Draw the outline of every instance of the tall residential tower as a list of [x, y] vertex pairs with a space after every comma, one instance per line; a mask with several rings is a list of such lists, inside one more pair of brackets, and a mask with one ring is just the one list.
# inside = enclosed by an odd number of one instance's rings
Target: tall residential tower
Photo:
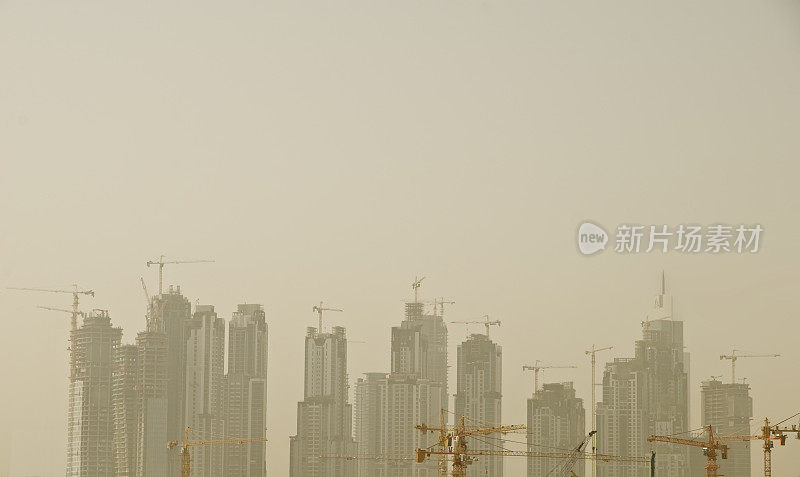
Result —
[[338, 455], [353, 455], [357, 448], [352, 435], [352, 410], [348, 396], [347, 353], [347, 340], [344, 327], [334, 327], [330, 334], [316, 328], [308, 327], [305, 341], [304, 400], [297, 405], [297, 435], [290, 437], [290, 477], [354, 477], [356, 466], [352, 460], [328, 457]]
[[[230, 321], [228, 341], [228, 372], [225, 377], [226, 411], [225, 409], [227, 436], [231, 437], [262, 438], [266, 437], [268, 343], [268, 329], [262, 304], [239, 304]], [[266, 477], [266, 445], [262, 442], [254, 442], [243, 445], [225, 445], [225, 477]]]
[[79, 328], [71, 331], [71, 349], [75, 367], [71, 377], [68, 416], [68, 459], [66, 473], [67, 477], [110, 477], [114, 475], [115, 464], [113, 443], [114, 427], [112, 404], [112, 375], [114, 367], [113, 358], [116, 349], [120, 344], [122, 332], [120, 328], [112, 327], [108, 312], [104, 310], [96, 310], [85, 317], [83, 325]]
[[[457, 391], [455, 397], [455, 417], [465, 416], [468, 424], [493, 427], [502, 425], [502, 346], [490, 340], [489, 335], [473, 334], [458, 346], [457, 359]], [[467, 467], [467, 477], [501, 477], [503, 473], [503, 461], [501, 456], [487, 455]], [[494, 450], [500, 444], [499, 435], [489, 435], [479, 439], [470, 439], [470, 448], [474, 450]]]

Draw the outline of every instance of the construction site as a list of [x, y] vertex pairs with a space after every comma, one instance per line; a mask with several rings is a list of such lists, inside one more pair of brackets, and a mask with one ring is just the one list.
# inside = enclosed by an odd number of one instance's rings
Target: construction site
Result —
[[[746, 353], [737, 348], [718, 357], [731, 364], [730, 383], [715, 376], [701, 382], [701, 428], [689, 429], [688, 380], [690, 357], [684, 346], [683, 322], [676, 317], [663, 272], [653, 306], [641, 323], [642, 337], [634, 342], [634, 356], [607, 360], [597, 383], [597, 353], [610, 353], [614, 346], [594, 346], [584, 351], [591, 373], [591, 398], [589, 416], [571, 381], [545, 382], [544, 373], [568, 373], [579, 367], [574, 364], [550, 364], [538, 359], [522, 366], [521, 373], [531, 372], [533, 394], [527, 401], [527, 423], [503, 425], [503, 349], [490, 332], [504, 322], [487, 314], [471, 320], [446, 320], [444, 307], [457, 304], [449, 299], [420, 300], [423, 277], [414, 279], [402, 322], [390, 330], [390, 372], [368, 372], [351, 385], [348, 369], [348, 343], [364, 343], [348, 338], [345, 326], [325, 326], [345, 310], [320, 302], [310, 307], [316, 326], [306, 327], [303, 401], [297, 404], [297, 433], [290, 437], [289, 477], [503, 477], [505, 459], [527, 459], [527, 476], [580, 477], [751, 476], [751, 443], [758, 443], [763, 451], [763, 476], [772, 476], [773, 449], [785, 446], [789, 437], [800, 439], [800, 413], [773, 422], [767, 417], [755, 432], [749, 384], [736, 379], [737, 360], [780, 358], [780, 354]], [[243, 477], [266, 476], [268, 329], [262, 304], [239, 304], [228, 327], [212, 305], [192, 304], [178, 286], [162, 286], [165, 265], [209, 263], [213, 260], [167, 260], [162, 256], [145, 264], [157, 267], [157, 294], [151, 295], [144, 279], [140, 280], [145, 300], [144, 330], [137, 333], [133, 344], [122, 344], [122, 329], [113, 327], [108, 310], [82, 311], [80, 300], [96, 293], [74, 285], [72, 289], [14, 288], [23, 291], [72, 295], [72, 308], [39, 307], [70, 315], [67, 477]], [[449, 378], [448, 323], [483, 328], [483, 333], [468, 333], [457, 347], [455, 390]]]

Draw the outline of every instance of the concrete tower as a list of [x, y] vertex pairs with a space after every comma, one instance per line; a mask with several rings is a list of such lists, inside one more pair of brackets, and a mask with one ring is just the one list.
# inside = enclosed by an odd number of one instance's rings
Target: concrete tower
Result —
[[[268, 339], [268, 329], [262, 304], [240, 304], [233, 314], [229, 327], [228, 364], [228, 373], [225, 378], [226, 408], [225, 412], [227, 433], [228, 437], [266, 438]], [[243, 445], [225, 445], [225, 477], [264, 477], [266, 473], [266, 445], [262, 441]]]
[[68, 416], [68, 459], [66, 473], [67, 477], [113, 477], [115, 467], [113, 442], [114, 426], [112, 404], [112, 386], [113, 358], [116, 349], [120, 344], [122, 332], [120, 328], [112, 327], [108, 312], [103, 310], [95, 310], [92, 314], [88, 315], [80, 328], [71, 331], [71, 345], [75, 366], [71, 379]]
[[139, 402], [137, 392], [138, 366], [138, 347], [134, 345], [122, 345], [115, 350], [112, 377], [112, 398], [114, 429], [115, 475], [119, 477], [135, 477], [137, 469], [137, 453]]
[[[574, 449], [585, 439], [585, 412], [582, 399], [577, 398], [572, 382], [544, 384], [542, 389], [536, 391], [535, 395], [527, 401], [527, 433], [528, 451], [533, 452], [551, 452], [555, 449]], [[563, 459], [532, 458], [527, 459], [527, 477], [544, 477], [564, 463]], [[572, 470], [579, 477], [585, 476], [585, 464], [580, 460]]]
[[[170, 286], [167, 292], [157, 295], [154, 299], [153, 308], [161, 311], [158, 317], [159, 331], [164, 332], [167, 338], [167, 404], [166, 427], [168, 441], [181, 441], [185, 438], [186, 386], [186, 355], [187, 327], [191, 314], [191, 305], [188, 299], [181, 294], [180, 287]], [[168, 462], [165, 477], [179, 477], [181, 468], [180, 461], [180, 452], [171, 450], [168, 454]]]
[[334, 327], [331, 333], [324, 333], [315, 328], [308, 328], [305, 340], [305, 375], [304, 400], [298, 403], [297, 414], [297, 435], [290, 437], [290, 477], [354, 477], [356, 468], [355, 462], [349, 460], [322, 457], [328, 455], [353, 455], [357, 449], [352, 434], [352, 409], [348, 397], [347, 356], [347, 341], [344, 327]]
[[[463, 415], [467, 418], [469, 424], [484, 426], [502, 426], [502, 347], [490, 340], [488, 336], [481, 334], [473, 334], [458, 346], [457, 359], [457, 391], [455, 397], [455, 414], [457, 418]], [[503, 475], [503, 461], [501, 456], [483, 456], [478, 461], [467, 467], [467, 476], [472, 477], [486, 476], [491, 477], [499, 477]], [[469, 439], [469, 447], [476, 450], [493, 450], [497, 448], [499, 435], [490, 435], [480, 439]]]
[[136, 344], [138, 350], [137, 361], [137, 408], [138, 414], [137, 437], [137, 477], [161, 477], [167, 475], [167, 449], [164, 443], [168, 442], [167, 435], [167, 406], [168, 346], [167, 335], [157, 329], [157, 323], [151, 321], [147, 331], [141, 332], [137, 335]]
[[[702, 381], [701, 388], [701, 420], [703, 426], [711, 425], [719, 435], [748, 435], [753, 433], [749, 426], [753, 413], [753, 406], [749, 385], [744, 383], [724, 383], [715, 379]], [[751, 473], [751, 442], [725, 441], [729, 448], [728, 459], [718, 459], [719, 473], [728, 477], [749, 477]], [[705, 459], [701, 459], [700, 465], [694, 465], [692, 471], [697, 475], [701, 475], [704, 471]]]
[[[212, 440], [227, 437], [223, 412], [223, 390], [225, 331], [225, 320], [219, 318], [211, 305], [198, 305], [188, 325], [186, 350], [185, 423], [192, 428], [191, 435], [192, 440]], [[191, 477], [214, 477], [224, 475], [224, 446], [199, 446], [191, 451]]]
[[[603, 380], [603, 395], [597, 411], [597, 428], [598, 452], [616, 455], [645, 456], [651, 448], [657, 453], [656, 474], [683, 477], [689, 475], [689, 456], [687, 447], [656, 443], [651, 445], [645, 441], [650, 434], [670, 435], [688, 432], [689, 405], [688, 400], [688, 354], [683, 349], [683, 322], [675, 319], [673, 312], [672, 299], [666, 292], [663, 273], [659, 292], [656, 296], [654, 306], [643, 324], [642, 339], [635, 342], [635, 353], [633, 358], [618, 358], [606, 365]], [[649, 471], [646, 466], [628, 463], [598, 463], [598, 477], [647, 476]]]

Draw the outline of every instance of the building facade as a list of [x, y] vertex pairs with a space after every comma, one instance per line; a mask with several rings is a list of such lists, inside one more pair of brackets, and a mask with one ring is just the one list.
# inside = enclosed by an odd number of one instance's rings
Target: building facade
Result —
[[416, 449], [430, 447], [438, 438], [432, 434], [419, 432], [414, 426], [422, 424], [439, 425], [441, 411], [447, 417], [448, 402], [447, 379], [447, 329], [441, 314], [425, 315], [423, 302], [405, 303], [405, 316], [400, 325], [391, 329], [390, 356], [391, 373], [369, 373], [356, 384], [356, 415], [355, 428], [359, 449], [359, 475], [373, 477], [432, 477], [437, 475], [437, 463], [429, 460], [422, 464], [416, 463], [413, 456]]
[[[158, 317], [161, 330], [166, 334], [168, 343], [167, 374], [167, 437], [169, 441], [181, 441], [185, 438], [186, 388], [186, 357], [187, 327], [191, 314], [191, 305], [188, 299], [181, 294], [180, 286], [171, 286], [167, 293], [163, 293], [154, 298], [156, 302], [153, 307], [161, 310]], [[167, 477], [180, 477], [181, 464], [180, 452], [175, 450], [168, 453]]]
[[[643, 323], [642, 339], [635, 341], [634, 358], [618, 358], [607, 364], [604, 372], [602, 401], [597, 404], [597, 432], [598, 452], [626, 456], [647, 456], [652, 449], [657, 455], [656, 474], [683, 477], [690, 475], [689, 448], [665, 443], [647, 443], [648, 435], [674, 435], [688, 432], [689, 412], [688, 388], [689, 354], [684, 351], [683, 322], [675, 319], [671, 296], [667, 295], [662, 274], [661, 291], [656, 296], [654, 306]], [[597, 475], [603, 477], [646, 476], [650, 470], [645, 465], [623, 462], [597, 463]]]
[[166, 333], [157, 330], [156, 322], [148, 324], [148, 330], [137, 334], [136, 345], [138, 350], [137, 361], [137, 397], [138, 405], [136, 477], [159, 477], [167, 475], [168, 451], [165, 443], [168, 442], [167, 433], [167, 416], [168, 342]]
[[[747, 435], [752, 434], [750, 426], [753, 413], [753, 403], [750, 393], [750, 385], [743, 383], [724, 383], [714, 378], [702, 382], [700, 395], [701, 403], [701, 422], [703, 426], [711, 425], [717, 435]], [[727, 441], [725, 443], [729, 447], [727, 459], [718, 459], [719, 473], [728, 477], [749, 477], [751, 473], [751, 442]], [[700, 464], [693, 464], [693, 475], [704, 475], [704, 469], [705, 459], [700, 459]]]
[[138, 409], [137, 381], [138, 377], [138, 347], [134, 345], [121, 345], [115, 349], [112, 376], [112, 400], [114, 431], [113, 437], [115, 461], [115, 476], [120, 477], [135, 477], [137, 469]]
[[[585, 412], [582, 399], [576, 397], [576, 393], [572, 382], [564, 383], [545, 383], [542, 389], [536, 391], [533, 397], [527, 400], [527, 446], [529, 452], [551, 452], [555, 449], [575, 449], [582, 443], [585, 437]], [[555, 474], [554, 469], [560, 469], [564, 463], [564, 459], [535, 458], [529, 457], [527, 461], [527, 477], [542, 477]], [[578, 477], [585, 476], [585, 466], [583, 461], [579, 460], [572, 470]]]
[[[457, 391], [455, 397], [455, 418], [466, 417], [468, 425], [489, 426], [502, 426], [502, 347], [490, 340], [488, 336], [474, 333], [458, 346], [457, 359]], [[466, 468], [468, 477], [477, 477], [481, 476], [498, 477], [503, 476], [503, 460], [501, 456], [482, 456]], [[469, 441], [470, 448], [476, 450], [495, 450], [500, 443], [500, 435], [489, 435], [479, 439], [473, 439]]]
[[[262, 438], [266, 437], [268, 343], [268, 329], [262, 304], [240, 304], [230, 320], [228, 342], [228, 373], [225, 377], [225, 410], [227, 434], [229, 437]], [[266, 444], [262, 442], [254, 442], [243, 445], [225, 445], [225, 477], [266, 477]]]
[[341, 457], [355, 454], [356, 446], [352, 433], [352, 407], [349, 401], [349, 391], [347, 369], [347, 340], [344, 327], [334, 327], [331, 333], [324, 333], [314, 328], [308, 328], [305, 340], [304, 400], [297, 405], [297, 435], [290, 437], [290, 477], [353, 477], [356, 473], [356, 462]]
[[113, 445], [114, 425], [112, 401], [112, 377], [114, 366], [114, 355], [121, 342], [122, 330], [112, 326], [108, 312], [103, 310], [97, 310], [86, 316], [81, 327], [71, 331], [71, 350], [75, 365], [70, 377], [70, 390], [68, 416], [68, 458], [66, 472], [67, 477], [110, 477], [114, 475], [115, 465], [115, 454]]
[[[225, 321], [217, 315], [212, 305], [198, 305], [187, 327], [185, 387], [185, 422], [191, 429], [190, 437], [194, 440], [208, 441], [227, 437], [223, 412], [223, 389], [225, 338]], [[191, 452], [191, 477], [213, 477], [225, 475], [224, 460], [224, 447], [220, 445], [196, 446]]]

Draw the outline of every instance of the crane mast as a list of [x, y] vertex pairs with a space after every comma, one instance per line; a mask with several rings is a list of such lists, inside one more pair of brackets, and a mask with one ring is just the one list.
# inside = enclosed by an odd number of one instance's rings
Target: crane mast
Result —
[[[591, 357], [591, 374], [592, 372], [591, 381], [591, 420], [592, 418], [591, 427], [596, 427], [596, 388], [598, 385], [596, 382], [596, 353], [613, 349], [613, 346], [609, 346], [601, 348], [596, 348], [594, 344], [593, 344], [591, 349], [584, 351], [586, 355]], [[596, 454], [596, 435], [592, 435], [592, 453]], [[592, 459], [592, 472], [591, 477], [595, 477], [596, 473], [596, 461]]]

